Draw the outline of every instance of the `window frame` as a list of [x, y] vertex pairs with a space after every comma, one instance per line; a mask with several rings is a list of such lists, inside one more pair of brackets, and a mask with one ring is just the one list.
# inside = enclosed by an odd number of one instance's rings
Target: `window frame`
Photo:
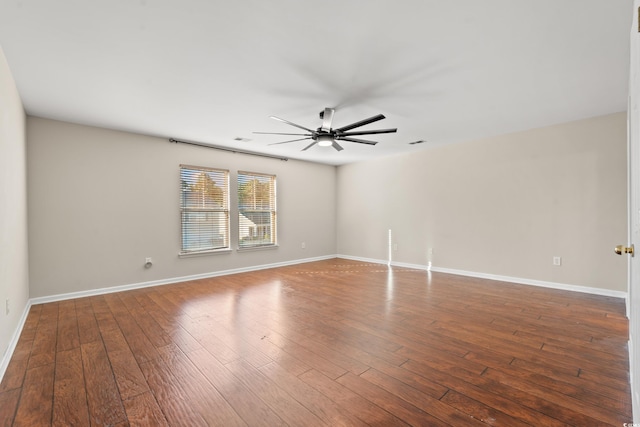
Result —
[[[227, 253], [231, 252], [231, 237], [230, 233], [231, 227], [230, 223], [231, 215], [230, 192], [230, 171], [226, 169], [181, 164], [179, 165], [180, 171], [180, 230], [181, 232], [179, 257], [221, 253]], [[187, 206], [185, 196], [183, 171], [191, 171], [190, 173], [194, 175], [201, 173], [210, 174], [210, 173], [217, 174], [222, 184], [222, 206], [218, 207], [199, 207]], [[185, 214], [189, 213], [201, 213], [217, 215], [222, 214], [223, 220], [223, 225], [215, 228], [211, 227], [212, 236], [211, 240], [213, 241], [213, 233], [216, 231], [223, 231], [222, 237], [223, 243], [220, 247], [215, 245], [197, 247], [194, 249], [188, 249], [184, 236], [188, 233], [185, 228], [189, 224], [185, 220]], [[221, 184], [216, 179], [212, 178], [216, 184]]]
[[[239, 170], [236, 178], [237, 188], [238, 230], [237, 242], [238, 246], [237, 251], [244, 251], [275, 248], [278, 247], [278, 242], [277, 233], [278, 229], [277, 222], [277, 176], [273, 174], [255, 172]], [[255, 205], [253, 209], [243, 208], [240, 193], [243, 183], [267, 178], [270, 184], [268, 203], [269, 209], [258, 209]], [[257, 215], [268, 213], [269, 217], [269, 223], [268, 227], [269, 235], [269, 241], [265, 243], [265, 239], [258, 239], [253, 243], [243, 243], [243, 222], [249, 219], [246, 213]], [[257, 226], [264, 231], [265, 229], [264, 225]], [[261, 233], [256, 231], [254, 236], [258, 237]]]

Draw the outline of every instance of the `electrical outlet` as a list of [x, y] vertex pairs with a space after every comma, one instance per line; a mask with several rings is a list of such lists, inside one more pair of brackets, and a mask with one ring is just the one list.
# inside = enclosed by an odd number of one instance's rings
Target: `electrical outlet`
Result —
[[304, 249], [306, 249], [306, 242], [302, 242], [301, 244], [301, 248]]
[[393, 245], [393, 250], [396, 251], [398, 250], [398, 244], [396, 243], [394, 244]]
[[554, 256], [553, 259], [553, 265], [556, 266], [561, 266], [561, 257], [557, 256]]
[[8, 299], [6, 299], [5, 309], [5, 313], [7, 316], [10, 312], [10, 300]]

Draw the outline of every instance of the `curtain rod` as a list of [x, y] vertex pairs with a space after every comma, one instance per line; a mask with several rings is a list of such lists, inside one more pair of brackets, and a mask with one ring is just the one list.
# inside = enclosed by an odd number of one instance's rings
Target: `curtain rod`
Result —
[[197, 146], [202, 147], [242, 154], [258, 156], [286, 161], [290, 160], [288, 158], [272, 155], [248, 151], [234, 149], [229, 147], [225, 147], [196, 142], [179, 140], [172, 138], [168, 139], [172, 143], [178, 143]]

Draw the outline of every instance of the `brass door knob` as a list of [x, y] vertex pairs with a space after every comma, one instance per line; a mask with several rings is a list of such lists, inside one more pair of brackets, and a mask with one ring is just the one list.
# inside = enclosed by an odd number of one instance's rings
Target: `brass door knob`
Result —
[[622, 253], [631, 254], [632, 258], [634, 255], [634, 246], [632, 243], [630, 247], [628, 247], [624, 245], [620, 245], [616, 246], [614, 250], [616, 254], [621, 255]]

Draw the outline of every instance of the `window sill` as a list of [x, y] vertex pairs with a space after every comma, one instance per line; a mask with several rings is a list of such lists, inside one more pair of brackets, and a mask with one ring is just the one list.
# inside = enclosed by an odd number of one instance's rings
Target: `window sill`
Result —
[[274, 245], [267, 245], [251, 247], [241, 248], [237, 248], [238, 253], [239, 252], [245, 252], [256, 251], [267, 250], [276, 249], [280, 246], [276, 244]]
[[193, 252], [179, 252], [178, 255], [179, 258], [187, 258], [194, 257], [211, 255], [226, 254], [232, 253], [232, 251], [229, 247], [224, 249], [219, 249], [203, 251]]

